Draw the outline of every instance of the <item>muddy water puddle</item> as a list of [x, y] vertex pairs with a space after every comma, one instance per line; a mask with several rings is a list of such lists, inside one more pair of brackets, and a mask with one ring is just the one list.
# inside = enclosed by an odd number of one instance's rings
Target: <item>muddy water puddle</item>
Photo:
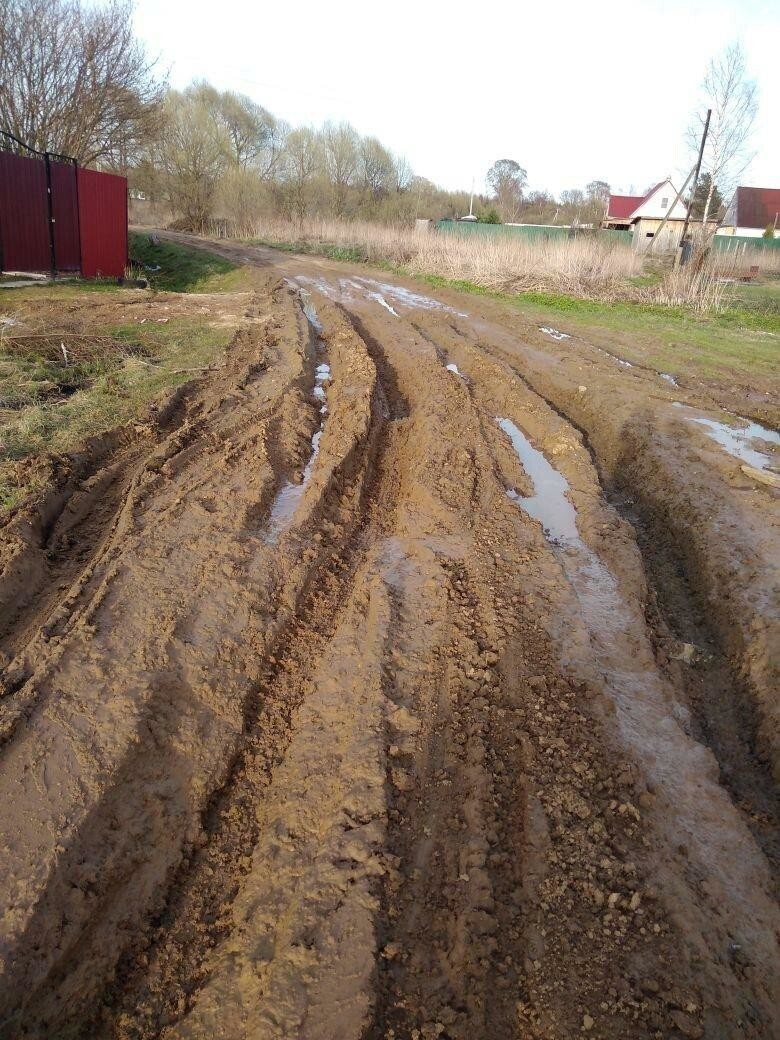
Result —
[[745, 428], [736, 428], [715, 420], [704, 417], [691, 417], [691, 421], [703, 426], [707, 435], [733, 456], [758, 469], [770, 468], [773, 460], [769, 454], [751, 446], [754, 441], [761, 441], [780, 447], [780, 435], [775, 431], [770, 430], [757, 423], [746, 420]]
[[553, 339], [559, 341], [571, 338], [570, 334], [568, 334], [549, 326], [538, 326], [539, 330]]
[[[780, 448], [780, 433], [740, 416], [734, 418], [742, 425], [736, 426], [698, 414], [686, 414], [685, 418], [689, 421], [703, 427], [705, 434], [733, 457], [757, 469], [768, 469], [777, 467], [777, 460], [770, 453], [756, 446], [757, 441]], [[673, 402], [673, 406], [687, 413], [692, 413], [692, 409], [680, 402]]]
[[382, 293], [374, 291], [370, 291], [366, 293], [367, 298], [376, 302], [394, 316], [396, 317], [400, 317], [397, 311], [390, 305], [382, 294]]
[[275, 545], [284, 531], [290, 526], [300, 501], [311, 478], [318, 453], [326, 417], [328, 413], [326, 388], [331, 380], [331, 366], [322, 357], [324, 350], [324, 344], [320, 335], [322, 327], [309, 294], [303, 289], [299, 289], [301, 297], [301, 306], [311, 329], [310, 350], [319, 361], [314, 370], [314, 377], [311, 394], [320, 404], [319, 410], [320, 418], [319, 426], [312, 436], [310, 457], [303, 471], [300, 481], [287, 481], [279, 491], [272, 505], [264, 540], [269, 545]]
[[426, 295], [392, 284], [361, 276], [339, 279], [338, 286], [321, 277], [314, 278], [297, 274], [295, 281], [300, 285], [313, 287], [327, 298], [333, 301], [352, 303], [364, 299], [376, 303], [395, 317], [402, 317], [398, 309], [436, 311], [466, 318], [467, 314]]
[[578, 540], [575, 509], [568, 497], [569, 485], [564, 476], [552, 466], [542, 452], [535, 448], [518, 427], [508, 418], [497, 418], [498, 425], [509, 437], [525, 471], [534, 483], [534, 494], [525, 498], [512, 489], [507, 492], [508, 497], [541, 523], [548, 538], [555, 542], [568, 542]]
[[[687, 715], [657, 668], [640, 606], [628, 600], [611, 568], [578, 536], [575, 506], [568, 500], [569, 483], [509, 419], [496, 419], [506, 433], [535, 488], [532, 496], [507, 493], [520, 508], [540, 522], [574, 594], [595, 670], [613, 702], [620, 741], [636, 756], [658, 793], [674, 810], [664, 823], [668, 839], [689, 851], [715, 883], [715, 891], [747, 893], [761, 888], [764, 867], [754, 851], [747, 830], [717, 778], [717, 768], [711, 753], [686, 734]], [[738, 905], [736, 915], [724, 906], [724, 912], [729, 914], [737, 940], [753, 941], [760, 948], [765, 941], [759, 914]]]

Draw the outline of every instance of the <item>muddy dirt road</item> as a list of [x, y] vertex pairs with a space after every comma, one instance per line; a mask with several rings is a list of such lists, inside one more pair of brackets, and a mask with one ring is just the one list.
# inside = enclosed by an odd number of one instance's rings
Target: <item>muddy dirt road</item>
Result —
[[777, 687], [777, 492], [740, 469], [776, 465], [772, 430], [748, 440], [736, 419], [725, 434], [712, 401], [556, 330], [525, 327], [499, 303], [404, 286], [361, 269], [223, 243], [215, 250], [257, 266], [256, 284], [226, 361], [172, 396], [147, 422], [90, 447], [71, 474], [2, 530], [3, 696], [0, 702], [0, 1038], [187, 1038], [345, 1040], [610, 1037], [768, 1038], [780, 1032], [777, 789], [780, 766]]

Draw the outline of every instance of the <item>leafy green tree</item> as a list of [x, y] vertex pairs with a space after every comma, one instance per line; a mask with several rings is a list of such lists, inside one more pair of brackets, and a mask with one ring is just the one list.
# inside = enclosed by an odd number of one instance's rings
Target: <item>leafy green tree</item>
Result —
[[478, 218], [479, 222], [487, 224], [497, 225], [501, 223], [500, 217], [495, 207], [490, 207], [489, 209], [480, 214]]

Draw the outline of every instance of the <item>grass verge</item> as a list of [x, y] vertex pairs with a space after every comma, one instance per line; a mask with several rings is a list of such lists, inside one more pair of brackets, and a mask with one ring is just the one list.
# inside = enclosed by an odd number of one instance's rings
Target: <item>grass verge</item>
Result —
[[153, 289], [177, 292], [222, 292], [239, 291], [246, 286], [246, 270], [220, 256], [165, 240], [156, 240], [154, 235], [131, 233], [130, 238], [130, 251], [133, 264], [148, 280]]
[[251, 271], [207, 252], [165, 242], [156, 246], [145, 236], [133, 236], [133, 246], [160, 266], [155, 287], [185, 293], [179, 297], [158, 296], [108, 283], [76, 283], [6, 290], [0, 298], [0, 517], [18, 505], [41, 482], [43, 469], [36, 461], [47, 454], [66, 454], [78, 448], [86, 439], [137, 419], [160, 394], [188, 381], [215, 361], [234, 333], [238, 305], [228, 296], [224, 305], [187, 304], [186, 292], [228, 293], [250, 285]]
[[[780, 334], [780, 280], [774, 279], [754, 284], [736, 283], [728, 288], [724, 308], [702, 312], [689, 307], [647, 301], [599, 300], [566, 293], [534, 290], [510, 292], [490, 288], [472, 281], [410, 270], [406, 265], [369, 257], [366, 250], [307, 238], [283, 242], [255, 239], [248, 241], [277, 249], [363, 263], [420, 281], [434, 287], [454, 290], [501, 301], [519, 312], [530, 323], [559, 325], [628, 360], [669, 373], [683, 380], [704, 378], [730, 387], [735, 382], [765, 391], [766, 385], [777, 386], [778, 338]], [[647, 281], [658, 282], [658, 272], [648, 272]]]
[[[682, 379], [703, 377], [728, 384], [735, 379], [759, 387], [767, 380], [777, 381], [780, 326], [780, 313], [760, 309], [752, 310], [742, 305], [703, 314], [676, 307], [619, 301], [606, 303], [559, 294], [535, 292], [512, 294], [491, 291], [472, 283], [427, 275], [423, 280], [432, 287], [452, 289], [502, 301], [521, 313], [526, 320], [536, 324], [556, 324], [563, 331], [575, 332], [626, 359], [664, 371]], [[765, 294], [771, 299], [772, 286]]]

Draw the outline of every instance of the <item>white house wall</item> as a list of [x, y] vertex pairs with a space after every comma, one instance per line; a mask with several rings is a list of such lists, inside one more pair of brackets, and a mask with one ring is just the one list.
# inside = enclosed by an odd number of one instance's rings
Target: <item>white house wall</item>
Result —
[[[677, 191], [668, 180], [662, 185], [632, 213], [631, 219], [638, 217], [660, 220], [667, 216], [676, 219], [685, 219], [686, 209], [680, 200], [672, 207]], [[667, 209], [662, 208], [661, 203], [663, 199], [668, 199]]]

